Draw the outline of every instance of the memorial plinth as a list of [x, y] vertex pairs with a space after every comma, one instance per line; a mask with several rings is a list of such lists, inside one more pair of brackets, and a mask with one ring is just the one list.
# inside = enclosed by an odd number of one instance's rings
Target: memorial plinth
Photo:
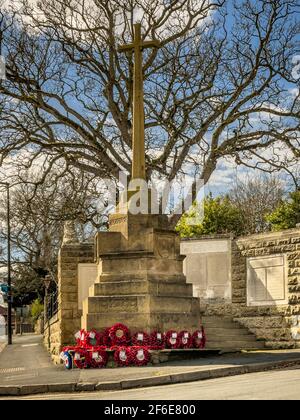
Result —
[[116, 214], [110, 215], [110, 227], [108, 232], [99, 232], [96, 236], [95, 250], [98, 267], [98, 275], [97, 282], [90, 288], [89, 296], [83, 303], [82, 328], [89, 330], [93, 328], [101, 330], [118, 322], [126, 324], [133, 333], [141, 330], [149, 332], [153, 330], [166, 331], [172, 329], [177, 331], [185, 329], [192, 331], [200, 327], [200, 309], [199, 298], [193, 298], [192, 285], [186, 283], [186, 279], [183, 273], [183, 261], [184, 257], [180, 255], [180, 241], [178, 235], [173, 231], [169, 229], [166, 216], [158, 215], [129, 214]]

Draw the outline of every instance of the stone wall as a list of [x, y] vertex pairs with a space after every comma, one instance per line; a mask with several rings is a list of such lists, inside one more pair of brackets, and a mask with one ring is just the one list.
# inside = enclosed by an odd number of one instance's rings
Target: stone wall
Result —
[[[300, 347], [300, 229], [292, 229], [284, 231], [250, 236], [232, 241], [232, 304], [214, 305], [208, 305], [204, 310], [206, 315], [229, 315], [256, 335], [257, 339], [265, 340], [267, 345], [272, 348], [291, 348]], [[255, 257], [264, 257], [284, 254], [286, 262], [286, 304], [250, 305], [247, 299], [249, 291], [247, 288], [247, 259]]]
[[58, 312], [45, 326], [44, 341], [46, 346], [50, 352], [54, 362], [59, 363], [59, 355], [63, 346], [71, 344], [75, 342], [74, 333], [80, 329], [82, 312], [78, 307], [78, 264], [83, 263], [90, 263], [94, 261], [94, 245], [90, 243], [72, 244], [63, 244], [60, 250], [58, 261]]
[[58, 317], [58, 313], [56, 315], [45, 323], [44, 328], [44, 344], [50, 353], [52, 359], [55, 363], [59, 363], [59, 357], [61, 345], [60, 322]]

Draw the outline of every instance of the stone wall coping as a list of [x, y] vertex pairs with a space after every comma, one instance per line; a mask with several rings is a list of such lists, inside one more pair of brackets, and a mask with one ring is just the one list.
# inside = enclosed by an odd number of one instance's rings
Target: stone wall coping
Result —
[[280, 231], [274, 232], [266, 232], [258, 234], [250, 235], [242, 237], [237, 238], [238, 243], [239, 242], [246, 242], [256, 240], [268, 239], [279, 238], [288, 237], [298, 235], [300, 236], [300, 229], [298, 228], [294, 228], [292, 229], [288, 229]]
[[230, 239], [234, 239], [234, 234], [212, 234], [210, 235], [201, 235], [190, 238], [181, 238], [181, 242], [195, 241], [204, 240], [215, 240]]
[[72, 243], [62, 244], [61, 249], [76, 248], [91, 248], [91, 250], [94, 246], [94, 243], [90, 242], [82, 242], [78, 243]]

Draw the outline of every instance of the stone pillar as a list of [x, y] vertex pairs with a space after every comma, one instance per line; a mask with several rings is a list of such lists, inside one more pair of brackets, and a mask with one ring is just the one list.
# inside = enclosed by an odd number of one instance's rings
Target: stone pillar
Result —
[[232, 293], [232, 304], [239, 306], [246, 306], [247, 302], [247, 259], [242, 253], [243, 248], [238, 242], [238, 240], [232, 240], [231, 257], [231, 271]]
[[67, 244], [63, 245], [60, 251], [58, 263], [59, 309], [59, 317], [61, 324], [61, 344], [66, 345], [74, 342], [74, 333], [80, 329], [82, 312], [78, 308], [78, 263], [92, 263], [94, 260], [94, 245], [89, 243], [87, 244]]
[[63, 346], [75, 343], [74, 333], [81, 328], [81, 319], [82, 311], [78, 309], [78, 263], [92, 263], [94, 260], [94, 245], [90, 243], [76, 243], [64, 242], [60, 250], [58, 260], [58, 312], [53, 320], [49, 320], [47, 329], [45, 332], [45, 342], [47, 342], [46, 338], [49, 333], [50, 337], [50, 351], [52, 358], [55, 363], [59, 363], [59, 355]]

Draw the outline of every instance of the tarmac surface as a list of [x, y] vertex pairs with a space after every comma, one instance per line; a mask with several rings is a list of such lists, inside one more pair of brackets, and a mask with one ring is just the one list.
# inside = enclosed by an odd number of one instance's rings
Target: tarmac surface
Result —
[[68, 394], [51, 394], [21, 397], [19, 399], [30, 400], [103, 400], [107, 402], [106, 406], [110, 407], [114, 400], [121, 400], [123, 405], [135, 407], [134, 401], [149, 401], [150, 405], [157, 401], [161, 401], [164, 405], [166, 401], [187, 400], [194, 400], [198, 401], [203, 400], [300, 400], [300, 368], [288, 369], [278, 371], [255, 373], [239, 376], [214, 379], [209, 381], [191, 382], [189, 383], [129, 390], [109, 392], [100, 392]]

